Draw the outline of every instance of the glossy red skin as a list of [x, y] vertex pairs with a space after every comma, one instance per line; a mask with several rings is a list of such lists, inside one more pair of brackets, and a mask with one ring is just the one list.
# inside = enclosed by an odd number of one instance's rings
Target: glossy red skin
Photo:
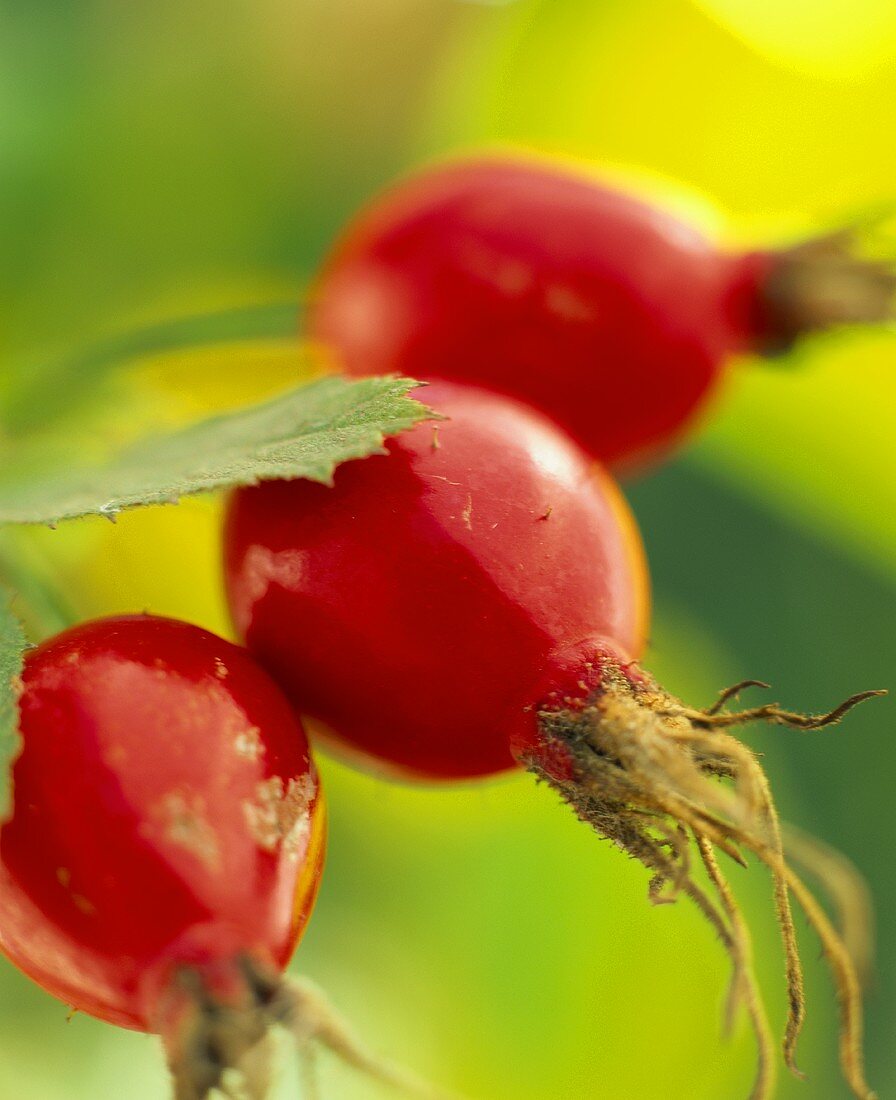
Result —
[[[312, 908], [323, 859], [323, 806], [303, 729], [282, 693], [246, 652], [192, 625], [148, 616], [96, 620], [63, 633], [27, 655], [21, 701], [22, 752], [14, 767], [14, 815], [0, 831], [0, 948], [17, 966], [57, 997], [78, 1009], [119, 1025], [150, 1030], [165, 976], [180, 962], [218, 970], [243, 952], [279, 969], [287, 962]], [[297, 811], [289, 843], [263, 837], [257, 814], [253, 828], [248, 807], [261, 806], [260, 783], [291, 783], [309, 797]]]
[[532, 159], [497, 157], [446, 164], [408, 179], [373, 201], [349, 226], [325, 264], [311, 303], [310, 333], [334, 352], [334, 365], [358, 376], [396, 372], [420, 379], [440, 378], [470, 382], [515, 396], [552, 417], [593, 456], [612, 466], [633, 465], [668, 450], [685, 432], [717, 382], [728, 356], [762, 336], [758, 288], [770, 262], [764, 255], [726, 256], [688, 225], [632, 197], [606, 187], [574, 169]]
[[238, 491], [231, 498], [225, 533], [227, 587], [234, 620], [252, 653], [268, 668], [300, 710], [323, 724], [334, 747], [382, 769], [428, 779], [475, 777], [514, 767], [515, 753], [536, 734], [534, 706], [551, 689], [574, 691], [595, 640], [603, 637], [634, 658], [644, 643], [647, 581], [637, 531], [613, 483], [544, 418], [515, 402], [479, 390], [440, 383], [422, 390], [422, 399], [450, 420], [423, 424], [389, 441], [387, 454], [339, 466], [333, 488], [305, 481], [271, 482]]

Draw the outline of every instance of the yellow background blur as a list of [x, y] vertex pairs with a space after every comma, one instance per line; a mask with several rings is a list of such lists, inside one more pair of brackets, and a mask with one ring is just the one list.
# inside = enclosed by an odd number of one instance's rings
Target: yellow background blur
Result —
[[[887, 0], [525, 0], [481, 4], [459, 0], [280, 0], [141, 4], [37, 2], [0, 9], [0, 378], [39, 370], [67, 352], [140, 323], [236, 304], [297, 298], [335, 231], [365, 197], [420, 160], [484, 144], [513, 143], [587, 159], [692, 216], [731, 244], [786, 241], [892, 203], [896, 195], [896, 7]], [[321, 899], [294, 966], [321, 981], [376, 1047], [481, 1100], [738, 1100], [749, 1092], [753, 1052], [744, 1026], [727, 1042], [719, 1034], [727, 965], [710, 931], [687, 906], [650, 908], [645, 873], [591, 835], [524, 776], [494, 785], [435, 791], [389, 786], [324, 761], [332, 815], [331, 851]], [[699, 705], [724, 684], [748, 676], [770, 680], [786, 704], [818, 710], [863, 687], [896, 686], [896, 334], [881, 331], [814, 339], [785, 364], [738, 369], [696, 443], [671, 466], [630, 487], [653, 565], [657, 614], [649, 664], [672, 689]], [[872, 703], [834, 731], [813, 735], [755, 730], [785, 816], [842, 847], [867, 873], [879, 902], [881, 951], [877, 982], [868, 999], [869, 1076], [883, 1097], [896, 1094], [896, 868], [890, 812], [896, 757], [893, 702]], [[79, 616], [142, 609], [178, 615], [225, 633], [217, 545], [218, 501], [202, 501], [12, 536], [13, 551], [34, 571], [60, 581]], [[0, 970], [0, 1100], [148, 1100], [165, 1095], [165, 1076], [154, 1041], [75, 1018], [4, 964]], [[300, 373], [292, 344], [264, 342], [135, 362], [106, 395], [70, 412], [70, 429], [89, 446], [96, 433], [122, 438], [276, 391]], [[780, 1097], [831, 1100], [847, 1096], [836, 1069], [834, 999], [809, 932], [799, 920], [808, 965], [809, 1022], [801, 1056], [810, 1081], [781, 1080]], [[758, 868], [735, 880], [757, 934], [757, 959], [778, 1027], [784, 1012], [781, 966], [766, 878]], [[351, 1099], [376, 1093], [341, 1067], [325, 1063], [326, 1096]], [[297, 1096], [297, 1077], [285, 1051], [280, 1097]]]

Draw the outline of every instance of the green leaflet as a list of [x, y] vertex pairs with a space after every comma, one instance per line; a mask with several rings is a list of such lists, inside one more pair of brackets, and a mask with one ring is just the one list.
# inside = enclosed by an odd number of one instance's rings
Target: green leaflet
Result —
[[122, 509], [147, 504], [174, 503], [185, 495], [274, 478], [304, 478], [329, 483], [338, 463], [382, 452], [384, 438], [432, 415], [423, 405], [406, 396], [416, 383], [407, 379], [388, 377], [349, 381], [339, 377], [328, 377], [291, 391], [265, 403], [202, 421], [176, 432], [143, 440], [109, 459], [37, 473], [0, 486], [0, 522], [56, 525], [60, 520], [95, 514], [113, 518]]

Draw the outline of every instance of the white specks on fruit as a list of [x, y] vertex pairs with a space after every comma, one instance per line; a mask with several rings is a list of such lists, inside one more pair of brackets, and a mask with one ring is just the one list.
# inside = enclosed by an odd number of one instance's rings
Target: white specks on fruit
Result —
[[164, 838], [171, 843], [189, 852], [196, 857], [212, 872], [220, 872], [222, 860], [217, 834], [207, 819], [205, 799], [201, 796], [180, 791], [171, 791], [153, 808], [152, 815], [161, 825]]
[[446, 482], [446, 483], [456, 487], [462, 487], [460, 482], [453, 481], [446, 476], [442, 475], [423, 472], [423, 476], [429, 477]]
[[238, 756], [249, 761], [256, 761], [264, 754], [264, 747], [258, 727], [250, 727], [237, 733], [234, 740], [234, 746]]
[[272, 583], [288, 589], [297, 587], [303, 577], [306, 556], [300, 551], [295, 550], [273, 551], [263, 546], [253, 545], [246, 555], [245, 572], [248, 579], [248, 598], [252, 604], [262, 597]]
[[229, 672], [228, 668], [220, 657], [215, 657], [214, 661], [215, 669], [215, 675], [218, 679], [223, 680], [227, 679]]
[[468, 494], [465, 506], [462, 513], [463, 522], [468, 530], [472, 530], [472, 515], [473, 511], [472, 496]]
[[286, 856], [297, 861], [305, 848], [310, 830], [309, 808], [316, 792], [316, 786], [311, 776], [306, 774], [298, 778], [291, 778], [285, 786], [281, 776], [273, 776], [257, 784], [255, 798], [244, 802], [243, 807], [247, 823], [254, 840], [265, 851], [274, 853], [279, 845]]

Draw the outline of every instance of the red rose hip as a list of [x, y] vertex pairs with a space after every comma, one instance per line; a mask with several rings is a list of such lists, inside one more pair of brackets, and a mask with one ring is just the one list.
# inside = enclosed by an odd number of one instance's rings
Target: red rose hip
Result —
[[241, 951], [279, 970], [291, 955], [312, 907], [323, 862], [323, 806], [303, 730], [280, 691], [244, 651], [196, 627], [170, 620], [142, 616], [95, 621], [65, 632], [28, 654], [20, 708], [23, 749], [13, 771], [15, 812], [0, 834], [0, 943], [8, 956], [54, 995], [88, 1013], [123, 1026], [148, 1028], [154, 1013], [152, 974], [186, 958], [218, 963]]
[[637, 530], [615, 485], [535, 412], [487, 393], [440, 384], [426, 388], [426, 400], [452, 418], [444, 424], [423, 424], [388, 443], [389, 457], [345, 464], [336, 471], [334, 488], [303, 481], [265, 483], [233, 497], [227, 523], [227, 576], [235, 622], [252, 650], [306, 713], [336, 733], [339, 746], [420, 778], [449, 778], [485, 775], [514, 766], [513, 743], [526, 739], [535, 719], [529, 709], [552, 687], [572, 691], [581, 677], [581, 652], [602, 639], [635, 657], [643, 645], [647, 605], [646, 572]]
[[439, 165], [400, 182], [376, 199], [349, 224], [324, 265], [310, 306], [310, 335], [331, 350], [335, 366], [357, 375], [397, 372], [419, 379], [439, 378], [469, 382], [518, 397], [552, 417], [592, 455], [618, 468], [664, 454], [686, 434], [735, 352], [784, 350], [805, 332], [844, 322], [869, 322], [890, 317], [896, 280], [888, 266], [853, 259], [846, 235], [827, 237], [790, 250], [727, 254], [679, 219], [595, 180], [577, 169], [532, 158], [494, 156]]
[[246, 1096], [259, 1099], [267, 1094], [266, 1032], [275, 1023], [292, 1028], [304, 1043], [315, 1037], [370, 1074], [426, 1095], [436, 1095], [399, 1071], [372, 1058], [353, 1040], [318, 990], [308, 983], [282, 975], [314, 904], [324, 859], [325, 811], [302, 725], [282, 692], [246, 651], [186, 623], [144, 615], [99, 620], [70, 629], [31, 651], [26, 658], [20, 702], [21, 753], [14, 765], [14, 813], [0, 830], [0, 948], [20, 969], [65, 1003], [112, 1023], [162, 1034], [179, 1100], [199, 1100], [224, 1083], [227, 1072], [241, 1072]]
[[[226, 577], [233, 616], [250, 649], [335, 749], [386, 770], [433, 780], [488, 775], [518, 764], [553, 785], [581, 818], [649, 868], [654, 901], [685, 893], [700, 907], [733, 958], [732, 1002], [746, 1005], [758, 1041], [759, 1063], [753, 1099], [770, 1097], [774, 1079], [765, 1016], [751, 968], [748, 934], [713, 850], [742, 861], [741, 848], [754, 854], [772, 870], [786, 951], [790, 1009], [784, 1053], [791, 1068], [803, 1013], [802, 976], [788, 894], [797, 897], [821, 937], [838, 984], [843, 1008], [842, 1065], [855, 1095], [868, 1100], [859, 1047], [861, 1006], [855, 970], [842, 941], [786, 860], [768, 784], [754, 755], [725, 729], [755, 717], [811, 729], [837, 720], [856, 699], [828, 715], [803, 717], [771, 705], [731, 714], [720, 704], [705, 711], [684, 707], [637, 666], [646, 627], [646, 574], [635, 525], [614, 485], [554, 425], [523, 405], [484, 391], [440, 382], [424, 390], [426, 402], [446, 419], [418, 426], [389, 441], [386, 454], [342, 465], [330, 487], [303, 481], [269, 483], [237, 491], [231, 499], [225, 530]], [[691, 842], [709, 875], [709, 893], [691, 876]], [[838, 879], [816, 863], [813, 868], [834, 888]]]

